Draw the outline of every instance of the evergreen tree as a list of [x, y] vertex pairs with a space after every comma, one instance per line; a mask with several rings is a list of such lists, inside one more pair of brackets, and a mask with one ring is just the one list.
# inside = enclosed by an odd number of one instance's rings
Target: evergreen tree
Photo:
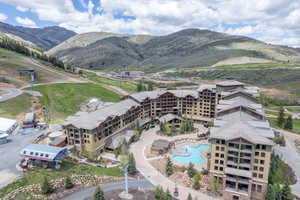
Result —
[[65, 179], [64, 186], [66, 189], [69, 189], [73, 187], [74, 186], [70, 177], [68, 175]]
[[277, 120], [277, 124], [279, 127], [283, 127], [285, 120], [285, 116], [283, 107], [281, 107], [279, 112]]
[[265, 198], [267, 200], [276, 200], [276, 192], [274, 186], [270, 184], [268, 184], [267, 192]]
[[291, 189], [287, 181], [285, 181], [284, 185], [281, 191], [281, 200], [292, 200], [293, 198], [293, 196], [291, 192]]
[[136, 164], [134, 156], [131, 152], [128, 157], [128, 162], [129, 166], [128, 167], [128, 173], [132, 175], [136, 174], [137, 170], [136, 168]]
[[164, 192], [161, 187], [157, 186], [154, 191], [154, 196], [156, 200], [161, 200], [163, 198], [164, 194]]
[[164, 200], [173, 200], [173, 198], [168, 188], [165, 193], [165, 197]]
[[180, 129], [181, 133], [184, 133], [186, 128], [185, 127], [185, 122], [183, 119], [180, 124]]
[[190, 162], [187, 169], [187, 173], [189, 177], [189, 178], [193, 178], [195, 174], [195, 172], [194, 165], [191, 163]]
[[93, 198], [93, 200], [105, 200], [104, 194], [100, 187], [101, 186], [97, 186], [94, 193]]
[[187, 198], [187, 200], [193, 200], [193, 199], [190, 193], [189, 194]]
[[46, 177], [45, 176], [41, 187], [42, 194], [49, 194], [53, 192], [53, 188], [52, 186]]
[[193, 178], [194, 180], [193, 187], [195, 190], [199, 190], [201, 186], [200, 184], [201, 176], [199, 174], [195, 174]]
[[293, 120], [291, 115], [289, 115], [284, 125], [284, 129], [291, 130], [293, 129]]
[[165, 168], [165, 172], [167, 176], [168, 176], [172, 175], [174, 171], [173, 168], [173, 164], [170, 158], [168, 156], [167, 161]]

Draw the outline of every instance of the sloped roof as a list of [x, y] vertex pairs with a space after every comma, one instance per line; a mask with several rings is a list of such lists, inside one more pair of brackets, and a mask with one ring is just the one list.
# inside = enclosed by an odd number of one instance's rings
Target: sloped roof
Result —
[[161, 117], [159, 119], [160, 122], [164, 122], [164, 121], [168, 122], [174, 119], [182, 120], [182, 118], [174, 114], [168, 114], [164, 115]]
[[43, 160], [55, 160], [60, 159], [67, 155], [68, 153], [68, 152], [67, 148], [57, 147], [47, 145], [39, 144], [30, 144], [21, 150], [20, 154], [23, 156], [27, 157], [31, 157]]
[[18, 121], [10, 119], [6, 118], [4, 118], [0, 117], [0, 132], [5, 132], [9, 130], [18, 123], [16, 122]]
[[235, 114], [230, 116], [233, 118], [228, 118], [228, 116], [223, 118], [219, 116], [214, 122], [214, 126], [210, 130], [210, 138], [229, 140], [233, 140], [235, 139], [242, 138], [254, 144], [261, 144], [272, 145], [274, 144], [272, 140], [275, 136], [270, 126], [268, 121], [262, 120], [258, 120], [254, 118], [250, 118], [252, 117], [246, 113], [240, 111]]
[[219, 82], [215, 85], [220, 86], [226, 87], [231, 86], [244, 86], [244, 83], [234, 80], [227, 80], [225, 81]]
[[94, 111], [90, 112], [83, 112], [81, 111], [72, 116], [69, 116], [65, 121], [64, 125], [72, 125], [76, 127], [77, 128], [82, 128], [91, 130], [92, 129], [96, 128], [100, 123], [104, 121], [109, 117], [111, 117], [120, 116], [126, 113], [130, 108], [139, 106], [140, 104], [131, 99], [126, 99], [121, 101]]
[[214, 84], [202, 84], [202, 86], [201, 84], [197, 90], [197, 91], [201, 92], [199, 91], [207, 90], [214, 91], [216, 89], [216, 85]]

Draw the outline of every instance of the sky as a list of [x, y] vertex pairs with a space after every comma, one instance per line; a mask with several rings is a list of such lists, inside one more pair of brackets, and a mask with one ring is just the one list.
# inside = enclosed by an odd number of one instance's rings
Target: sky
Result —
[[11, 24], [29, 27], [42, 27], [56, 25], [72, 30], [78, 33], [82, 33], [94, 31], [99, 31], [130, 34], [140, 34], [163, 35], [178, 31], [187, 28], [192, 28], [207, 29], [230, 34], [247, 36], [261, 40], [269, 43], [300, 47], [300, 0], [0, 0], [0, 21]]

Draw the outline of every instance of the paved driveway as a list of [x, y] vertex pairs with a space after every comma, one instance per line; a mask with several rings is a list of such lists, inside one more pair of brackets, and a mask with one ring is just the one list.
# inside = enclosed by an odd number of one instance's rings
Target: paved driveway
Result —
[[294, 140], [296, 139], [300, 139], [300, 136], [296, 134], [293, 134], [285, 131], [281, 131], [285, 134], [286, 144], [286, 146], [284, 147], [276, 146], [275, 148], [275, 152], [280, 155], [281, 155], [283, 160], [293, 169], [297, 177], [297, 183], [293, 185], [291, 185], [292, 191], [295, 195], [300, 196], [300, 154], [298, 153], [294, 144]]
[[19, 89], [15, 88], [8, 88], [0, 87], [0, 90], [4, 90], [6, 93], [7, 91], [7, 93], [0, 95], [0, 102], [2, 102], [18, 96], [22, 94], [23, 91]]
[[[154, 132], [158, 131], [158, 128], [154, 128], [147, 131], [143, 132], [141, 139], [137, 142], [131, 145], [130, 151], [134, 154], [135, 159], [137, 168], [143, 176], [147, 178], [152, 184], [156, 186], [158, 185], [162, 186], [165, 190], [168, 189], [172, 192], [173, 192], [176, 184], [163, 175], [152, 166], [147, 160], [144, 155], [144, 151], [146, 147], [150, 147], [153, 141], [160, 138], [164, 138], [170, 140], [176, 139], [184, 137], [185, 138], [190, 136], [186, 135], [180, 135], [172, 138], [168, 137], [159, 136]], [[216, 200], [217, 198], [209, 196], [203, 193], [201, 193], [190, 188], [188, 188], [184, 186], [178, 185], [179, 195], [178, 199], [183, 200], [187, 199], [189, 192], [193, 197], [193, 198], [197, 197], [198, 199], [205, 200]]]
[[22, 172], [18, 170], [17, 170], [16, 166], [17, 164], [20, 160], [21, 159], [19, 154], [22, 149], [29, 144], [36, 138], [38, 134], [41, 134], [40, 130], [35, 132], [30, 132], [25, 135], [19, 134], [10, 135], [9, 138], [11, 140], [9, 143], [0, 145], [0, 188], [1, 188], [8, 184], [12, 182], [22, 174]]
[[[91, 197], [96, 187], [92, 187], [78, 192], [76, 192], [66, 197], [61, 199], [62, 200], [82, 200], [86, 198]], [[130, 188], [128, 189], [139, 189], [137, 188], [146, 189], [154, 189], [154, 186], [148, 181], [144, 179], [139, 180], [129, 181], [128, 187]], [[101, 185], [101, 189], [105, 192], [107, 192], [122, 189], [124, 188], [124, 183], [123, 181], [121, 182], [116, 182], [104, 184]]]

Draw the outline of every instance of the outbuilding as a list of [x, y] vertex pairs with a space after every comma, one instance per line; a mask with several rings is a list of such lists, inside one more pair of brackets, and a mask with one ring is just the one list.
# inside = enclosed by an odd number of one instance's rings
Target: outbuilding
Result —
[[156, 154], [162, 154], [167, 153], [171, 145], [171, 143], [169, 141], [161, 139], [157, 139], [159, 140], [155, 140], [152, 144], [151, 149], [151, 153]]
[[18, 122], [15, 120], [10, 119], [6, 118], [1, 118], [0, 116], [0, 134], [9, 134], [13, 133], [13, 132], [18, 126]]
[[67, 148], [57, 147], [47, 145], [39, 144], [31, 144], [22, 149], [20, 153], [23, 158], [24, 158], [26, 162], [22, 162], [26, 164], [21, 164], [21, 167], [27, 168], [25, 167], [29, 164], [45, 167], [45, 168], [50, 167], [58, 169], [60, 168], [60, 164], [62, 159], [68, 155], [68, 150]]

